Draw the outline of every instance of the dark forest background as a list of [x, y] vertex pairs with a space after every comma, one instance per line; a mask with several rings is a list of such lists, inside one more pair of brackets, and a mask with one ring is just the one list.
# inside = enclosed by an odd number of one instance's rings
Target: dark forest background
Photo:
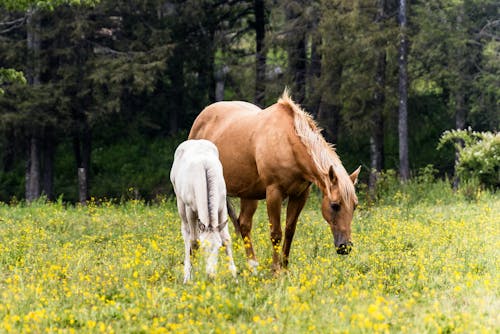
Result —
[[497, 0], [352, 0], [308, 1], [260, 0], [102, 1], [39, 1], [38, 6], [25, 2], [0, 1], [0, 68], [23, 71], [27, 83], [0, 80], [0, 201], [33, 200], [42, 195], [72, 201], [96, 198], [152, 198], [171, 194], [169, 171], [176, 145], [185, 139], [193, 120], [206, 105], [219, 100], [247, 100], [263, 107], [274, 104], [287, 86], [293, 98], [319, 122], [328, 141], [334, 143], [348, 172], [362, 164], [361, 180], [373, 190], [379, 172], [390, 169], [397, 170], [403, 181], [431, 163], [441, 176], [452, 176], [455, 157], [454, 147], [436, 149], [441, 134], [448, 129], [471, 128], [478, 131], [499, 131], [500, 64], [499, 7]]

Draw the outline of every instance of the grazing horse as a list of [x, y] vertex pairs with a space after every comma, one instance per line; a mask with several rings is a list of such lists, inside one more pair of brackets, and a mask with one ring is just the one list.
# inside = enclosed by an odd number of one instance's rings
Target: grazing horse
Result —
[[[205, 108], [196, 119], [189, 134], [190, 139], [208, 139], [218, 147], [228, 194], [241, 198], [241, 212], [234, 226], [239, 227], [241, 235], [246, 244], [246, 251], [249, 265], [255, 269], [258, 264], [255, 257], [251, 240], [252, 218], [257, 208], [258, 200], [266, 199], [267, 210], [270, 223], [270, 234], [273, 247], [273, 267], [275, 271], [287, 266], [291, 245], [299, 215], [308, 197], [311, 183], [317, 184], [323, 195], [321, 210], [324, 218], [328, 223], [333, 234], [337, 253], [348, 254], [351, 250], [351, 225], [354, 210], [358, 202], [354, 187], [360, 171], [360, 167], [349, 176], [332, 146], [325, 141], [312, 117], [295, 104], [286, 90], [278, 102], [263, 110], [250, 103], [238, 101], [217, 102]], [[288, 201], [283, 249], [280, 256], [278, 248], [282, 240], [282, 231], [280, 219], [282, 201], [288, 197]]]
[[224, 245], [229, 259], [229, 268], [232, 274], [236, 277], [236, 268], [233, 261], [230, 236], [227, 225], [228, 217], [226, 202], [226, 188], [223, 176], [222, 166], [219, 160], [217, 147], [208, 140], [187, 140], [179, 145], [175, 152], [173, 165], [171, 170], [170, 177], [176, 195], [178, 211], [182, 221], [181, 229], [185, 245], [184, 278], [184, 284], [191, 280], [191, 256], [194, 250], [198, 248], [198, 241], [206, 257], [206, 271], [209, 276], [215, 276], [219, 248]]

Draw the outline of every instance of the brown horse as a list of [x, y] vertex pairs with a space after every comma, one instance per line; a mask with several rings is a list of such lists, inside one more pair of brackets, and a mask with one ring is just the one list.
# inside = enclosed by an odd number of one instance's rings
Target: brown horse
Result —
[[[311, 183], [317, 184], [323, 195], [322, 204], [322, 215], [328, 223], [333, 234], [337, 253], [348, 254], [351, 250], [351, 224], [357, 201], [354, 185], [357, 181], [360, 167], [349, 176], [331, 145], [326, 142], [312, 117], [293, 102], [286, 90], [277, 103], [263, 110], [250, 103], [238, 101], [217, 102], [205, 108], [196, 119], [189, 134], [189, 139], [207, 139], [215, 143], [219, 151], [228, 195], [239, 197], [241, 201], [241, 211], [235, 226], [239, 227], [242, 237], [246, 244], [246, 251], [250, 266], [256, 268], [257, 264], [251, 241], [252, 218], [257, 208], [258, 200], [266, 198], [267, 210], [271, 229], [270, 233], [273, 246], [273, 270], [279, 270], [282, 265], [287, 267], [291, 244], [299, 215], [309, 195]], [[282, 232], [280, 217], [282, 201], [288, 197], [286, 217], [285, 236], [281, 260], [278, 248], [282, 239]]]

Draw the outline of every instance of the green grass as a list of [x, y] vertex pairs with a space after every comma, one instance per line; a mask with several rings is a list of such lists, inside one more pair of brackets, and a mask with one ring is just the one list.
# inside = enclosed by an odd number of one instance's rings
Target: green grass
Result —
[[157, 333], [169, 332], [220, 333], [309, 333], [371, 333], [375, 332], [444, 333], [500, 332], [499, 300], [500, 199], [498, 195], [481, 194], [476, 202], [467, 202], [458, 197], [440, 204], [424, 202], [410, 205], [403, 194], [395, 193], [397, 197], [380, 206], [362, 207], [356, 212], [353, 230], [355, 248], [348, 257], [335, 254], [332, 236], [317, 207], [317, 199], [311, 198], [300, 218], [293, 246], [289, 270], [275, 276], [270, 271], [270, 245], [266, 214], [261, 203], [254, 222], [254, 243], [261, 265], [258, 276], [252, 276], [246, 267], [242, 241], [233, 234], [235, 259], [239, 272], [237, 281], [231, 278], [221, 254], [218, 276], [213, 282], [206, 279], [200, 257], [195, 262], [194, 282], [182, 285], [183, 245], [179, 220], [173, 201], [149, 206], [137, 201], [130, 201], [120, 205], [104, 204], [85, 207], [58, 204], [0, 205], [0, 332]]

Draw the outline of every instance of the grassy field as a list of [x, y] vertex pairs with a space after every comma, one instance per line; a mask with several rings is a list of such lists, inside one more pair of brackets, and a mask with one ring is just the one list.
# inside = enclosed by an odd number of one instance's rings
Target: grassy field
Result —
[[85, 207], [67, 207], [61, 204], [0, 205], [0, 333], [7, 333], [73, 333], [275, 333], [375, 333], [498, 333], [500, 329], [499, 269], [500, 231], [500, 196], [485, 194], [472, 203], [459, 198], [445, 202], [408, 204], [403, 194], [397, 193], [390, 204], [359, 208], [356, 213], [354, 227], [354, 250], [348, 257], [335, 254], [332, 235], [317, 209], [317, 201], [311, 199], [300, 217], [288, 271], [275, 276], [270, 271], [270, 245], [266, 215], [261, 204], [254, 225], [255, 246], [261, 265], [259, 274], [253, 277], [246, 267], [242, 240], [233, 235], [235, 259], [239, 272], [237, 282], [230, 276], [222, 257], [216, 281], [208, 281], [203, 273], [203, 265], [195, 260], [194, 282], [182, 285], [183, 247], [179, 220], [173, 201], [151, 206], [132, 200], [120, 205], [107, 203]]

